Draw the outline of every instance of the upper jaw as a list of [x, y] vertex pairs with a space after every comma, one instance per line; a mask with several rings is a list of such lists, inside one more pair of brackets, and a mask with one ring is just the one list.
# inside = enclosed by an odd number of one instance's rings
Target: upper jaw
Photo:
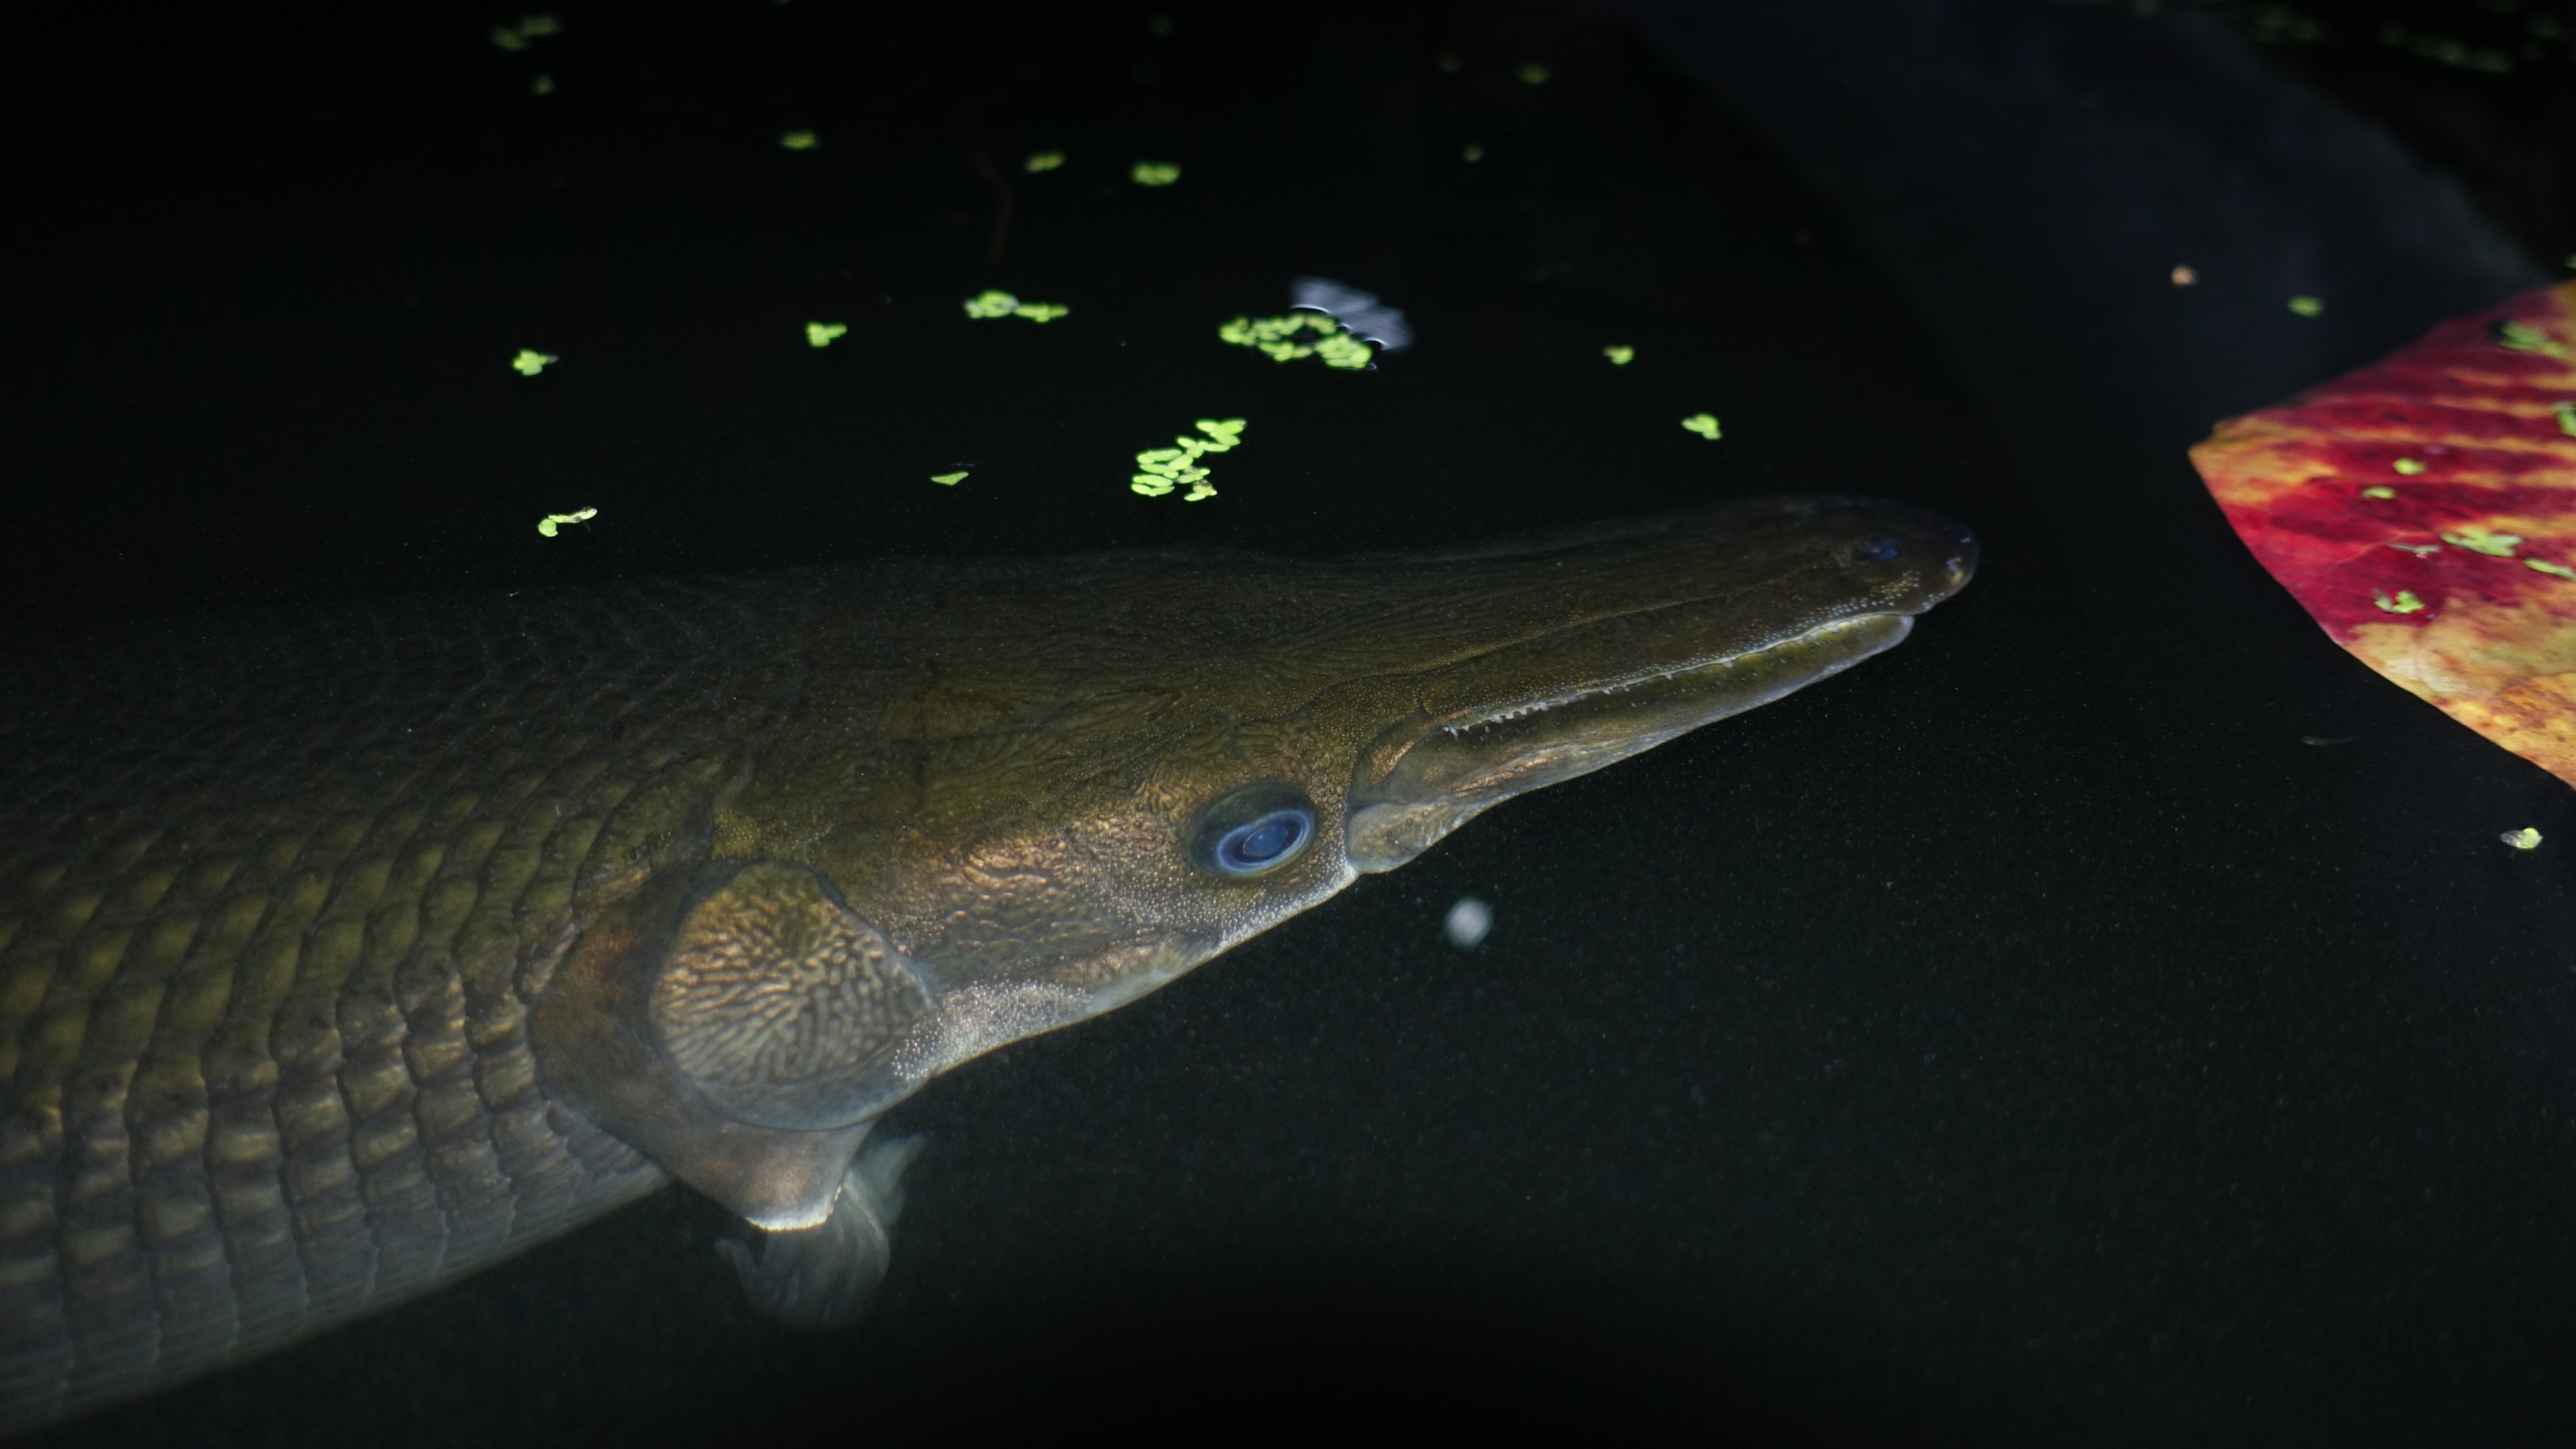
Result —
[[[1579, 776], [1732, 714], [1769, 702], [1901, 642], [1918, 615], [1962, 587], [1975, 567], [1975, 542], [1963, 528], [1920, 510], [1859, 500], [1760, 500], [1596, 533], [1570, 548], [1531, 549], [1528, 575], [1488, 589], [1483, 602], [1517, 625], [1509, 638], [1411, 676], [1416, 709], [1388, 723], [1358, 755], [1345, 822], [1346, 852], [1352, 868], [1368, 873], [1400, 866], [1469, 818], [1510, 797]], [[1481, 558], [1513, 557], [1498, 547]]]

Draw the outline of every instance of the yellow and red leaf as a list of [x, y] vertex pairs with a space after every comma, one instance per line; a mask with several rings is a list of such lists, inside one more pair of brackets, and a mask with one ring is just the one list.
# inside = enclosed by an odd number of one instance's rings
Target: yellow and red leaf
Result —
[[2441, 324], [2412, 346], [2282, 404], [2222, 423], [2190, 456], [2240, 538], [2336, 641], [2376, 670], [2501, 745], [2576, 785], [2576, 281]]

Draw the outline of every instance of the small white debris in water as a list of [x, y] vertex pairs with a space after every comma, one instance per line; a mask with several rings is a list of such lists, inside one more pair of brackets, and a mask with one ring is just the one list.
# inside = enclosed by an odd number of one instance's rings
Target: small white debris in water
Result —
[[2188, 265], [2177, 265], [2171, 270], [2170, 279], [2172, 285], [2178, 287], [2187, 287], [2195, 285], [2199, 279], [2196, 270]]
[[1411, 343], [1411, 333], [1403, 312], [1383, 304], [1377, 295], [1354, 289], [1331, 279], [1311, 276], [1293, 280], [1291, 310], [1303, 309], [1321, 312], [1363, 340], [1377, 342], [1387, 352], [1403, 350]]
[[1462, 897], [1451, 907], [1444, 920], [1443, 929], [1447, 939], [1454, 946], [1462, 950], [1474, 948], [1486, 938], [1493, 924], [1492, 908], [1485, 902], [1473, 897]]
[[2542, 841], [2542, 834], [2534, 828], [2525, 828], [2503, 832], [2500, 837], [2504, 843], [2518, 850], [2532, 850]]

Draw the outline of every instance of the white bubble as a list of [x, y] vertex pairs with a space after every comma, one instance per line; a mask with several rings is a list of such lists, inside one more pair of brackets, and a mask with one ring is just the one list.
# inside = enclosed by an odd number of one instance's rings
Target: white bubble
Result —
[[1448, 910], [1443, 927], [1446, 937], [1453, 946], [1463, 950], [1475, 947], [1485, 939], [1493, 924], [1493, 910], [1485, 901], [1472, 897], [1462, 897]]

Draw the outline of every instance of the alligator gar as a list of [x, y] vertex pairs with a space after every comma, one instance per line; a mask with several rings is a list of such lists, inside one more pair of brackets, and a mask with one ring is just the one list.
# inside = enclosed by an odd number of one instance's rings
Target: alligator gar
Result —
[[740, 1215], [758, 1242], [723, 1245], [759, 1307], [795, 1323], [849, 1319], [881, 1276], [910, 1141], [868, 1141], [877, 1119], [937, 1074], [986, 1051], [1127, 1003], [1369, 874], [1401, 866], [1482, 810], [1779, 697], [1891, 646], [1974, 570], [1975, 542], [1957, 525], [1899, 504], [1775, 498], [1443, 553], [1314, 562], [1183, 550], [976, 563], [916, 559], [751, 579], [329, 606], [20, 639], [0, 654], [0, 1428], [24, 1428], [208, 1372], [436, 1288], [677, 1179]]

